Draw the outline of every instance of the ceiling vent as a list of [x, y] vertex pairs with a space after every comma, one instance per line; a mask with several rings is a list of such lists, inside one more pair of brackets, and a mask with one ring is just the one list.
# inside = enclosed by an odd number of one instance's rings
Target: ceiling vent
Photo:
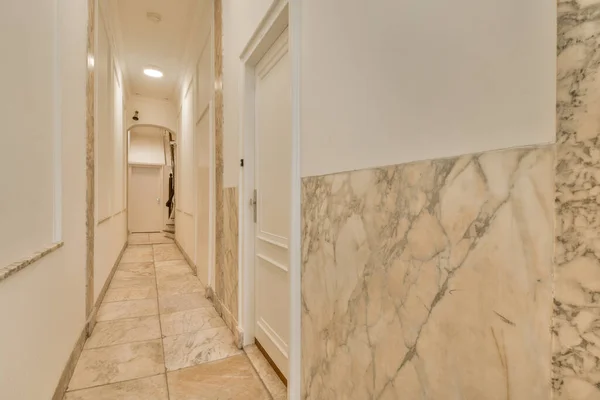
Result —
[[146, 17], [147, 15], [147, 19], [154, 23], [158, 24], [159, 23], [162, 21], [162, 17], [161, 14], [154, 12], [147, 12]]

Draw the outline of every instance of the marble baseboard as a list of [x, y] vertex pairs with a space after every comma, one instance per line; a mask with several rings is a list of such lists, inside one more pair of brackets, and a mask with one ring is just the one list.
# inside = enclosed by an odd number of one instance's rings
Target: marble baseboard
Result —
[[208, 285], [206, 288], [205, 293], [206, 298], [214, 302], [215, 297], [214, 295], [214, 291], [212, 287], [213, 286]]
[[87, 335], [90, 336], [96, 324], [97, 320], [98, 311], [104, 299], [110, 285], [126, 250], [128, 246], [128, 242], [126, 241], [117, 258], [104, 284], [92, 310], [88, 317], [87, 324]]
[[192, 260], [189, 256], [185, 251], [181, 245], [177, 240], [178, 239], [174, 239], [174, 241], [176, 245], [187, 262], [189, 267], [194, 275], [197, 275], [196, 267]]
[[513, 399], [546, 400], [550, 398], [550, 366], [554, 207], [554, 145], [491, 152], [303, 179], [302, 216], [302, 399], [341, 399]]
[[239, 349], [243, 349], [243, 330], [239, 327], [237, 319], [233, 315], [225, 305], [218, 297], [212, 301], [217, 312], [223, 319], [226, 325], [230, 330], [234, 336], [234, 340], [235, 344]]
[[77, 340], [64, 368], [52, 398], [52, 400], [62, 400], [67, 390], [70, 381], [73, 374], [79, 358], [83, 350], [86, 340], [88, 337], [88, 330], [87, 325], [82, 330]]

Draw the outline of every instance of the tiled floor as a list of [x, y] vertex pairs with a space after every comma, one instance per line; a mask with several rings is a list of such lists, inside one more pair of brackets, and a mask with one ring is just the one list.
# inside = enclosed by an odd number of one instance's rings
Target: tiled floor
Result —
[[[204, 296], [204, 288], [191, 271], [176, 245], [153, 234], [130, 236], [130, 245], [125, 252], [99, 310], [96, 327], [86, 343], [69, 385], [65, 400], [199, 400], [210, 399], [251, 400], [285, 399], [282, 381], [273, 380], [274, 372], [269, 366], [263, 372], [264, 358], [258, 362], [252, 350], [252, 363], [244, 352], [236, 348], [233, 336], [208, 300]], [[257, 371], [263, 376], [274, 396], [269, 394]]]

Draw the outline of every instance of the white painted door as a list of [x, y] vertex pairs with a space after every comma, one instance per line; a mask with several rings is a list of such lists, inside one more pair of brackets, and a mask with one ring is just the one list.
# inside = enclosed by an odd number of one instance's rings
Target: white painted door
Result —
[[196, 165], [197, 195], [197, 235], [196, 254], [197, 276], [204, 285], [208, 285], [209, 253], [209, 197], [210, 189], [209, 185], [210, 181], [209, 138], [209, 113], [207, 110], [196, 126], [196, 156], [197, 160]]
[[129, 197], [129, 230], [132, 232], [160, 232], [163, 228], [162, 216], [163, 212], [162, 191], [162, 169], [160, 166], [152, 167], [132, 166], [131, 171]]
[[288, 371], [288, 346], [290, 321], [289, 302], [289, 257], [288, 246], [290, 233], [291, 165], [292, 136], [291, 127], [291, 70], [288, 49], [288, 34], [286, 30], [278, 39], [259, 62], [256, 68], [255, 113], [255, 186], [257, 199], [255, 233], [255, 337], [287, 378]]

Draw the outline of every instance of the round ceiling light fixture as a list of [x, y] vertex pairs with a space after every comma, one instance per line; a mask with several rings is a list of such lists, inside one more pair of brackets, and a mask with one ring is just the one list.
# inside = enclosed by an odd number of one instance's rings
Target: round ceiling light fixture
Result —
[[154, 67], [148, 67], [143, 70], [144, 74], [150, 77], [155, 78], [160, 78], [164, 76], [163, 72], [158, 69]]

